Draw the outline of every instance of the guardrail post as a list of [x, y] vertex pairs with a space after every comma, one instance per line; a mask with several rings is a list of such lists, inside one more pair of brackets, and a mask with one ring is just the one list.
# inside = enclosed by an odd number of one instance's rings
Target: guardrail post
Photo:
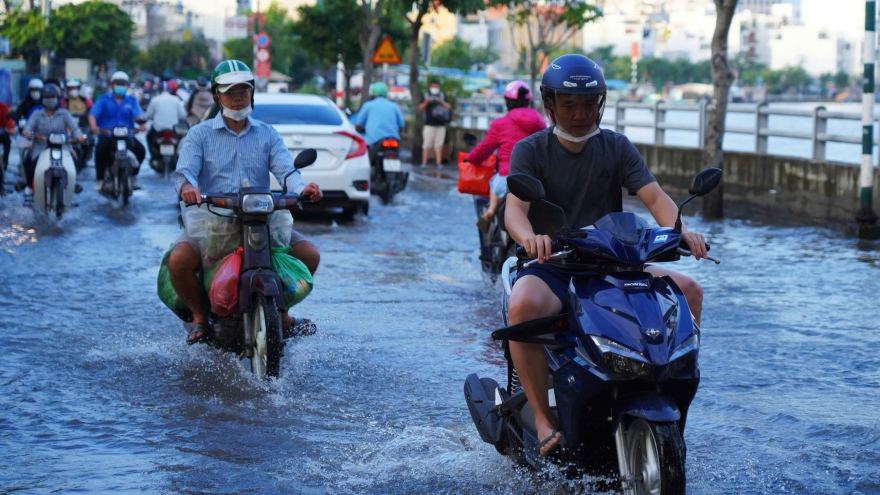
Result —
[[768, 148], [768, 138], [766, 135], [762, 135], [762, 131], [767, 129], [769, 126], [769, 116], [767, 112], [768, 103], [765, 101], [761, 101], [756, 107], [756, 128], [755, 132], [756, 140], [756, 145], [755, 152], [758, 154], [767, 154]]
[[653, 124], [654, 130], [654, 145], [665, 145], [665, 129], [662, 125], [665, 121], [665, 110], [662, 106], [663, 102], [658, 100], [654, 104], [653, 108], [654, 116]]
[[624, 134], [624, 127], [623, 123], [625, 120], [625, 108], [621, 108], [621, 100], [615, 101], [615, 132], [620, 134]]
[[707, 126], [709, 102], [703, 98], [699, 103], [698, 112], [698, 140], [697, 147], [701, 149], [705, 147], [705, 142], [707, 130]]
[[825, 160], [826, 150], [827, 118], [825, 115], [825, 106], [819, 106], [814, 109], [813, 135], [812, 139], [813, 149], [813, 160], [823, 161]]

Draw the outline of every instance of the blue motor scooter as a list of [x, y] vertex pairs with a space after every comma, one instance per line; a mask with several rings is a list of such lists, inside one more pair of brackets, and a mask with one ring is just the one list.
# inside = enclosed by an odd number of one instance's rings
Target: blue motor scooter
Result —
[[[694, 198], [711, 192], [721, 181], [721, 169], [709, 168], [694, 176], [689, 197], [679, 205], [679, 216], [674, 228], [652, 228], [641, 218], [630, 212], [611, 213], [598, 220], [593, 228], [559, 230], [549, 265], [571, 274], [568, 302], [560, 314], [508, 326], [492, 333], [493, 339], [502, 341], [508, 363], [508, 385], [502, 389], [494, 379], [468, 375], [464, 387], [466, 401], [480, 437], [519, 464], [541, 470], [549, 460], [565, 467], [567, 474], [619, 475], [619, 487], [627, 494], [685, 494], [685, 446], [683, 435], [688, 408], [698, 388], [700, 376], [698, 361], [700, 331], [693, 319], [683, 292], [670, 277], [655, 277], [644, 271], [646, 263], [672, 262], [690, 253], [681, 246], [681, 207]], [[509, 340], [544, 345], [548, 358], [549, 402], [566, 445], [550, 458], [540, 458], [533, 411], [522, 389], [508, 349]], [[509, 191], [520, 199], [555, 206], [544, 199], [543, 185], [534, 177], [518, 174], [508, 176]], [[533, 263], [519, 247], [516, 258], [509, 258], [503, 269], [503, 319], [507, 325], [506, 303], [517, 271]]]

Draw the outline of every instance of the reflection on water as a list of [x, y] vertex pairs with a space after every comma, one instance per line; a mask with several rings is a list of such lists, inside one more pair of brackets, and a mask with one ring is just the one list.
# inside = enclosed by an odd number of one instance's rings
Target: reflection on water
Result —
[[19, 225], [13, 225], [9, 226], [0, 226], [0, 248], [11, 254], [15, 252], [14, 248], [25, 243], [37, 242], [36, 230], [32, 227], [27, 227]]

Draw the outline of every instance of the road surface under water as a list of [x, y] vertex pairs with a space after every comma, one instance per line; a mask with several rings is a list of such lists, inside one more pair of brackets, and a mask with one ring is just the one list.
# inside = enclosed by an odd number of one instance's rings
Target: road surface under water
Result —
[[[317, 320], [318, 333], [289, 343], [279, 379], [265, 385], [251, 378], [246, 362], [202, 345], [187, 346], [181, 325], [156, 297], [156, 275], [162, 254], [179, 234], [173, 188], [146, 168], [130, 208], [120, 209], [91, 191], [93, 169], [86, 170], [80, 206], [59, 222], [35, 217], [14, 193], [0, 203], [0, 493], [385, 493], [390, 494], [591, 493], [593, 480], [562, 481], [515, 468], [478, 437], [462, 396], [463, 380], [472, 371], [501, 381], [506, 375], [501, 353], [488, 334], [499, 325], [499, 286], [492, 286], [480, 275], [472, 200], [456, 193], [454, 181], [437, 174], [416, 174], [392, 207], [372, 202], [370, 215], [345, 224], [330, 214], [297, 219], [296, 227], [318, 245], [323, 256], [313, 292], [294, 312]], [[721, 266], [685, 259], [674, 266], [702, 281], [706, 297], [703, 316], [702, 383], [690, 412], [686, 433], [688, 490], [693, 494], [880, 494], [880, 370], [877, 295], [880, 291], [880, 252], [876, 244], [863, 244], [823, 229], [782, 227], [735, 219], [710, 223], [688, 216], [690, 228], [706, 233]]]

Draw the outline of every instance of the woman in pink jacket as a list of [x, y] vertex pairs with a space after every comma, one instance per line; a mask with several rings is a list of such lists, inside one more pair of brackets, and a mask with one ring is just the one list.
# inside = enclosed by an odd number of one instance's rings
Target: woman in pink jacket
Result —
[[493, 120], [483, 140], [464, 159], [471, 163], [483, 163], [497, 148], [498, 152], [498, 170], [490, 180], [490, 201], [488, 209], [477, 221], [477, 227], [486, 232], [501, 198], [507, 194], [507, 185], [506, 178], [509, 172], [510, 156], [515, 144], [523, 138], [546, 128], [546, 121], [539, 113], [530, 107], [532, 93], [527, 83], [516, 79], [507, 85], [504, 92], [508, 113], [503, 117]]

